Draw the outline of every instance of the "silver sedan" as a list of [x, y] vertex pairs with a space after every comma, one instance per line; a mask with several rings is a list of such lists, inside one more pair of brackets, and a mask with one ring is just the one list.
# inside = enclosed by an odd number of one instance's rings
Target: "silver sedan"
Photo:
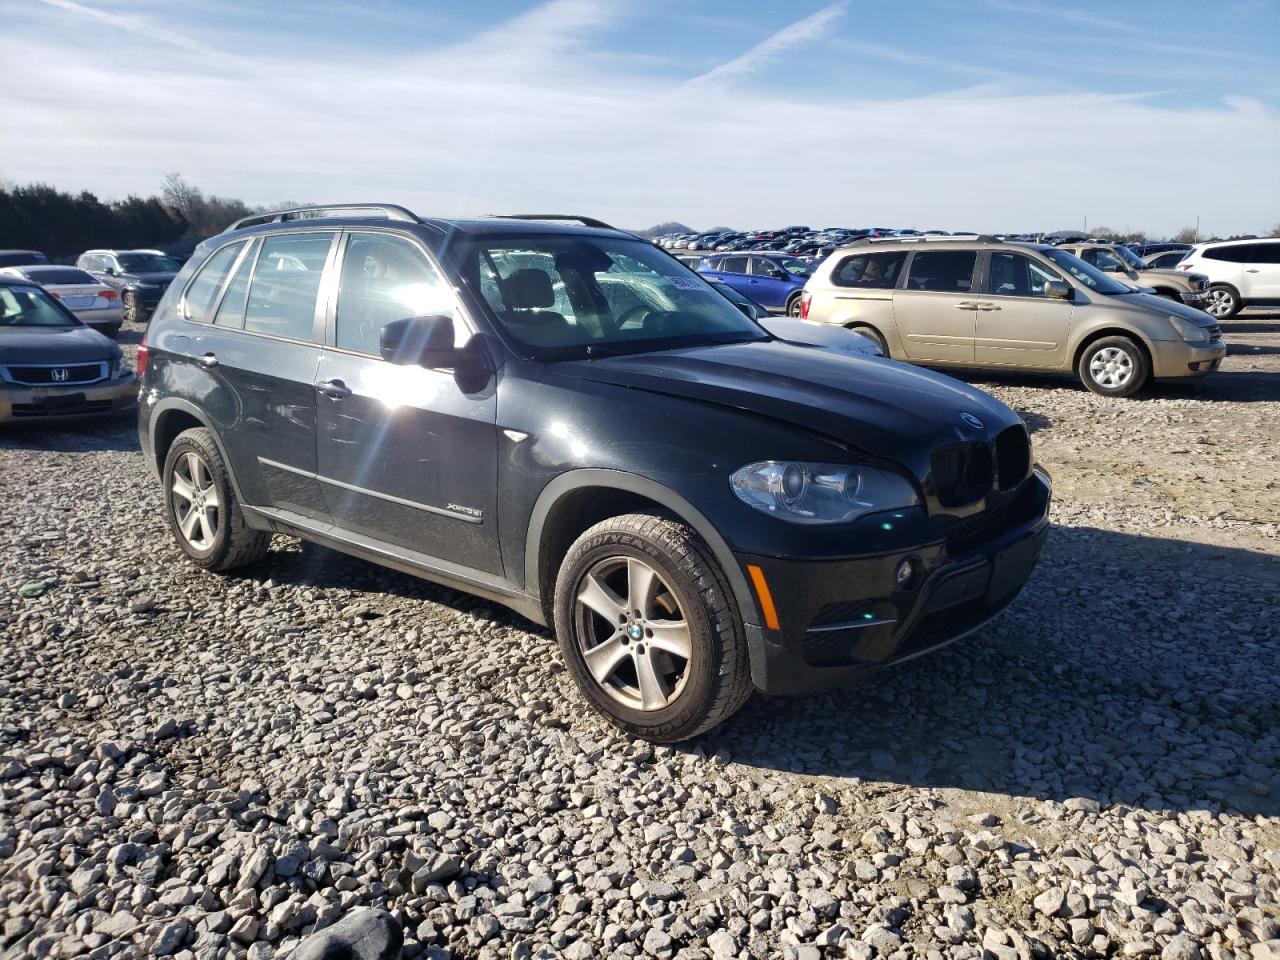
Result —
[[73, 267], [50, 265], [28, 265], [0, 269], [0, 273], [18, 277], [41, 286], [66, 307], [83, 323], [97, 331], [111, 337], [117, 336], [122, 323], [121, 302], [118, 292], [102, 283], [84, 270]]

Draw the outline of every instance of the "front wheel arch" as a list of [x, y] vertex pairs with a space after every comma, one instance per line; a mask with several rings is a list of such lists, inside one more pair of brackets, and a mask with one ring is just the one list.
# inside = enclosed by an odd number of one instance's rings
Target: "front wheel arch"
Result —
[[591, 488], [643, 498], [694, 530], [711, 551], [729, 584], [743, 624], [758, 626], [761, 619], [754, 597], [734, 553], [717, 529], [705, 515], [680, 494], [650, 479], [623, 471], [595, 468], [585, 468], [560, 474], [543, 488], [530, 515], [525, 550], [524, 578], [527, 592], [538, 598], [547, 614], [548, 625], [553, 625], [551, 611], [554, 589], [547, 591], [544, 585], [555, 583], [558, 559], [550, 555], [544, 548], [554, 541], [557, 531], [547, 525], [557, 505], [567, 496]]

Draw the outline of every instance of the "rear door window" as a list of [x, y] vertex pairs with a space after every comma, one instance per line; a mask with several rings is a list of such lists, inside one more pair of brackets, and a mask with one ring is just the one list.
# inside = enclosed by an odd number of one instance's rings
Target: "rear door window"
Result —
[[837, 264], [832, 273], [832, 282], [837, 286], [879, 289], [891, 289], [896, 286], [902, 267], [907, 255], [905, 250], [860, 253], [846, 257]]
[[249, 291], [244, 327], [246, 331], [299, 341], [316, 341], [315, 320], [317, 298], [324, 267], [335, 235], [332, 231], [272, 235], [263, 240]]
[[972, 288], [972, 279], [976, 258], [976, 251], [917, 251], [911, 263], [906, 288], [910, 290], [957, 293], [970, 293]]
[[720, 268], [720, 272], [739, 274], [746, 274], [748, 258], [743, 256], [725, 257]]
[[224, 283], [245, 243], [245, 241], [224, 246], [213, 253], [200, 268], [186, 291], [183, 301], [183, 314], [189, 320], [205, 324], [210, 321]]

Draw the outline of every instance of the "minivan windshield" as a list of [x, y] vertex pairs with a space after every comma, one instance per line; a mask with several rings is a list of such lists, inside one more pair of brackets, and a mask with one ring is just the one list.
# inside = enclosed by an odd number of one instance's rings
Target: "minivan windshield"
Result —
[[687, 267], [645, 241], [578, 234], [461, 235], [455, 238], [446, 254], [471, 285], [479, 289], [503, 331], [541, 360], [588, 358], [700, 345], [765, 340], [770, 336]]
[[0, 286], [0, 327], [10, 326], [31, 327], [76, 327], [79, 323], [57, 306], [49, 295], [37, 286]]
[[1100, 293], [1110, 295], [1125, 294], [1137, 292], [1131, 288], [1112, 279], [1086, 262], [1062, 249], [1053, 248], [1039, 250], [1048, 259], [1068, 272], [1087, 287]]
[[123, 271], [130, 273], [175, 273], [182, 267], [177, 261], [167, 256], [147, 253], [123, 253], [118, 255], [118, 260]]

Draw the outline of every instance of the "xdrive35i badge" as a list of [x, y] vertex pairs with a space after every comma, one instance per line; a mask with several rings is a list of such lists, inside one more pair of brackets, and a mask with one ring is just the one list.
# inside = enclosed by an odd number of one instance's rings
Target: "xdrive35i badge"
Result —
[[967, 425], [975, 429], [982, 429], [984, 426], [984, 422], [974, 415], [967, 412], [961, 412], [960, 417], [961, 421]]

